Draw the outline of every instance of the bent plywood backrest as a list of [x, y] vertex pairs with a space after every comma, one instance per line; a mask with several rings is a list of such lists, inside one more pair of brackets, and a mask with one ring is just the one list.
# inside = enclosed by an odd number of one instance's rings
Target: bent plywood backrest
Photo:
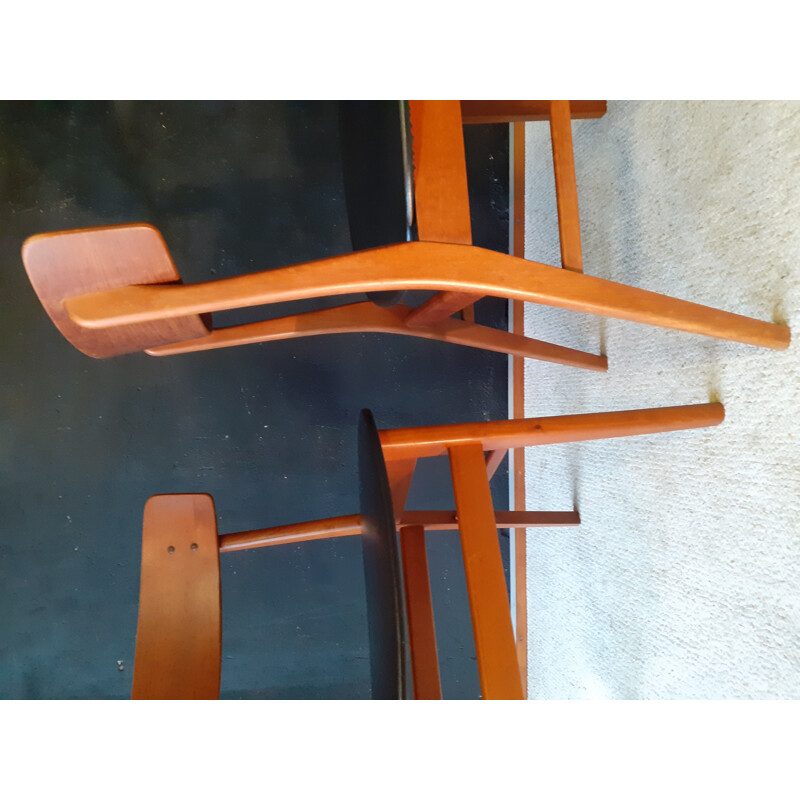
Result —
[[93, 330], [76, 324], [68, 315], [63, 302], [69, 298], [134, 285], [177, 283], [180, 278], [160, 232], [149, 224], [132, 224], [40, 234], [26, 240], [22, 252], [23, 262], [32, 285], [49, 316], [66, 339], [80, 351], [95, 358], [100, 358], [143, 350], [147, 348], [203, 336], [209, 332], [209, 318], [197, 314], [119, 326], [109, 330]]
[[210, 495], [198, 494], [153, 495], [146, 503], [143, 522], [141, 586], [132, 695], [133, 699], [215, 699], [219, 697], [221, 663], [221, 605], [218, 539], [214, 503]]

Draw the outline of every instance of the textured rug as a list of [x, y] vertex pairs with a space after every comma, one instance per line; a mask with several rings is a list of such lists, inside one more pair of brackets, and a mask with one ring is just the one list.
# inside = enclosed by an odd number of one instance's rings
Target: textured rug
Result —
[[[528, 509], [580, 509], [580, 528], [529, 530], [527, 571], [530, 698], [691, 699], [800, 698], [800, 303], [800, 102], [616, 102], [610, 100], [605, 118], [572, 122], [585, 268], [588, 274], [758, 318], [798, 326], [788, 351], [772, 351], [638, 324], [530, 305], [525, 308], [527, 335], [609, 356], [609, 373], [599, 374], [529, 361], [526, 371], [526, 416], [617, 410], [722, 401], [727, 419], [710, 429], [528, 449], [526, 462]], [[549, 126], [531, 122], [526, 129], [526, 258], [560, 265]]]

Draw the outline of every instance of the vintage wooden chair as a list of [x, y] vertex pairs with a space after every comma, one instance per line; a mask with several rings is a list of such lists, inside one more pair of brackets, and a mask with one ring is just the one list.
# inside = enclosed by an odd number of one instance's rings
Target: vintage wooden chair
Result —
[[[594, 370], [607, 370], [606, 356], [577, 351], [473, 323], [468, 312], [477, 298], [489, 295], [554, 306], [702, 334], [775, 349], [789, 346], [789, 327], [702, 306], [583, 274], [570, 121], [572, 116], [599, 116], [598, 108], [563, 101], [503, 101], [460, 104], [456, 101], [409, 101], [408, 109], [413, 147], [413, 193], [408, 179], [405, 194], [413, 197], [413, 216], [406, 215], [391, 237], [405, 240], [373, 247], [371, 221], [351, 222], [356, 252], [298, 265], [191, 285], [183, 285], [160, 233], [150, 225], [136, 224], [39, 234], [23, 244], [22, 258], [32, 284], [48, 314], [64, 336], [80, 351], [98, 358], [143, 350], [152, 355], [166, 355], [255, 342], [339, 332], [376, 331], [417, 336]], [[544, 117], [551, 121], [563, 269], [472, 246], [462, 123]], [[210, 312], [366, 291], [375, 302], [358, 303], [215, 330], [210, 326]], [[437, 293], [415, 309], [396, 302], [405, 290], [431, 290]], [[362, 174], [346, 184], [358, 187], [370, 182]], [[460, 310], [465, 319], [452, 318]]]
[[[221, 658], [221, 609], [219, 553], [344, 535], [362, 535], [365, 570], [373, 699], [402, 699], [411, 695], [404, 667], [408, 648], [415, 699], [442, 699], [425, 543], [425, 530], [459, 529], [483, 699], [522, 699], [523, 694], [506, 585], [496, 528], [579, 525], [578, 512], [494, 512], [488, 478], [508, 448], [655, 433], [718, 425], [724, 418], [724, 408], [717, 403], [679, 407], [386, 430], [378, 431], [369, 411], [362, 411], [359, 429], [360, 514], [259, 530], [218, 535], [212, 497], [204, 494], [159, 495], [149, 498], [144, 512], [140, 604], [133, 683], [133, 699], [213, 699], [219, 697]], [[417, 459], [448, 455], [456, 504], [455, 511], [405, 511], [406, 500]]]

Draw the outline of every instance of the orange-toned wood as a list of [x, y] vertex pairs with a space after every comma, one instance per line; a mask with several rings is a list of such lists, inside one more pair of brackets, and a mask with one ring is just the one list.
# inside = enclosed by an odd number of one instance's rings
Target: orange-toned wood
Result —
[[475, 323], [475, 318], [474, 305], [469, 305], [461, 309], [461, 318], [465, 321], [471, 323]]
[[386, 464], [387, 474], [392, 500], [393, 510], [397, 521], [403, 513], [412, 482], [417, 460], [413, 458], [407, 460], [397, 460]]
[[132, 286], [68, 299], [64, 303], [72, 319], [83, 327], [100, 328], [199, 313], [360, 291], [403, 289], [447, 290], [465, 286], [474, 292], [554, 306], [707, 335], [775, 349], [785, 349], [791, 340], [788, 326], [764, 322], [585, 275], [477, 247], [421, 242], [408, 242], [283, 268], [195, 285]]
[[512, 206], [513, 214], [511, 254], [524, 259], [525, 230], [525, 122], [518, 122], [513, 125], [512, 175], [513, 193]]
[[110, 331], [100, 332], [81, 327], [70, 319], [62, 303], [65, 298], [136, 284], [160, 284], [178, 281], [179, 277], [166, 246], [158, 230], [149, 225], [137, 224], [39, 234], [26, 240], [22, 249], [22, 260], [31, 283], [45, 310], [62, 335], [77, 349], [89, 356], [99, 358], [139, 351], [146, 347], [203, 336], [208, 332], [206, 321], [195, 315], [171, 319], [153, 320], [137, 324], [117, 327]]
[[393, 429], [379, 431], [385, 460], [389, 461], [445, 455], [449, 448], [470, 442], [481, 442], [484, 449], [512, 448], [638, 435], [714, 426], [720, 424], [724, 418], [724, 409], [720, 402], [672, 407], [534, 418]]
[[[414, 151], [416, 216], [419, 241], [472, 244], [466, 164], [460, 106], [459, 101], [410, 101], [409, 105]], [[481, 296], [460, 292], [443, 292], [435, 296], [412, 312], [407, 319], [408, 326], [429, 325], [446, 319], [456, 312], [470, 305]]]
[[459, 526], [482, 695], [483, 699], [522, 699], [522, 689], [510, 612], [510, 608], [489, 485], [486, 473], [482, 447], [479, 440], [448, 448]]
[[[550, 100], [461, 100], [461, 107], [463, 124], [508, 123], [522, 123], [529, 121], [544, 121], [550, 119]], [[569, 103], [572, 119], [601, 118], [607, 112], [607, 102], [599, 100], [574, 100]]]
[[[518, 659], [523, 687], [523, 696], [527, 699], [528, 674], [527, 633], [527, 594], [526, 565], [527, 561], [526, 530], [520, 530], [513, 533], [515, 603], [515, 631]], [[518, 122], [513, 124], [513, 203], [512, 254], [524, 258], [525, 230], [525, 122]], [[515, 355], [512, 359], [512, 419], [521, 419], [525, 418], [524, 361]], [[514, 508], [519, 511], [526, 509], [525, 482], [525, 451], [521, 448], [513, 451], [513, 486]], [[512, 304], [513, 333], [524, 336], [524, 303], [514, 300]]]
[[[495, 526], [500, 529], [511, 528], [575, 526], [580, 525], [580, 517], [577, 511], [558, 512], [530, 511], [495, 511]], [[423, 510], [421, 511], [404, 511], [399, 520], [399, 525], [421, 525], [427, 531], [456, 530], [459, 526], [456, 511], [443, 511]]]
[[[360, 515], [354, 514], [330, 518], [220, 535], [218, 540], [219, 552], [229, 552], [285, 544], [296, 544], [302, 542], [362, 534]], [[581, 524], [578, 512], [512, 511], [514, 512], [496, 512], [496, 527], [503, 528], [572, 526]], [[398, 527], [407, 526], [421, 526], [430, 531], [456, 530], [458, 526], [456, 511], [418, 510], [414, 511], [402, 511], [397, 514]], [[398, 493], [404, 490], [407, 495], [407, 487], [397, 487]], [[391, 462], [392, 468], [405, 462]]]
[[414, 698], [418, 700], [442, 700], [433, 610], [425, 541], [425, 529], [421, 526], [405, 526], [400, 529], [400, 538], [403, 574]]
[[198, 339], [147, 349], [147, 353], [154, 356], [165, 356], [261, 342], [328, 334], [359, 332], [374, 332], [407, 335], [497, 352], [501, 352], [596, 371], [607, 371], [607, 358], [520, 336], [502, 330], [454, 319], [448, 319], [424, 328], [406, 326], [405, 319], [411, 308], [402, 304], [383, 309], [368, 301], [330, 308], [279, 318], [214, 330], [209, 334]]
[[583, 272], [583, 266], [577, 189], [569, 101], [553, 100], [551, 106], [550, 127], [554, 169], [562, 267], [574, 271]]
[[490, 480], [492, 478], [502, 462], [508, 450], [500, 448], [496, 450], [492, 450], [486, 453], [485, 461], [486, 461], [487, 476]]
[[215, 513], [212, 497], [201, 494], [154, 495], [146, 503], [144, 513], [139, 611], [132, 694], [133, 699], [217, 699], [219, 695], [221, 658], [221, 611], [219, 561]]
[[256, 530], [224, 534], [219, 537], [219, 552], [227, 552], [269, 546], [361, 534], [361, 518], [359, 514], [353, 514], [319, 520], [291, 524]]
[[471, 292], [449, 291], [441, 291], [414, 310], [407, 320], [407, 324], [411, 326], [424, 325], [430, 325], [445, 319], [471, 305], [484, 296]]
[[409, 100], [409, 115], [413, 142], [415, 209], [418, 236], [421, 241], [444, 242], [467, 245], [472, 243], [465, 150], [459, 101]]

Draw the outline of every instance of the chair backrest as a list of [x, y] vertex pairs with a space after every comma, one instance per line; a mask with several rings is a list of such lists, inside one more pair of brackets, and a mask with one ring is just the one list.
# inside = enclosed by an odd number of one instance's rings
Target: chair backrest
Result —
[[371, 411], [364, 409], [361, 413], [359, 424], [359, 489], [368, 620], [372, 694], [372, 699], [405, 699], [408, 695], [406, 669], [406, 643], [407, 639], [401, 565], [390, 489], [378, 432]]
[[163, 238], [157, 229], [148, 224], [132, 224], [38, 234], [27, 239], [22, 248], [22, 259], [31, 284], [49, 316], [62, 334], [76, 349], [96, 359], [135, 352], [165, 344], [199, 338], [209, 333], [210, 316], [196, 314], [151, 322], [123, 325], [101, 330], [95, 330], [79, 326], [69, 317], [63, 305], [64, 300], [77, 296], [135, 285], [179, 282], [180, 278]]
[[143, 525], [141, 583], [132, 697], [136, 699], [218, 699], [220, 688], [221, 654], [221, 608], [219, 554], [215, 509], [212, 498], [206, 494], [174, 494], [152, 496], [145, 505]]

